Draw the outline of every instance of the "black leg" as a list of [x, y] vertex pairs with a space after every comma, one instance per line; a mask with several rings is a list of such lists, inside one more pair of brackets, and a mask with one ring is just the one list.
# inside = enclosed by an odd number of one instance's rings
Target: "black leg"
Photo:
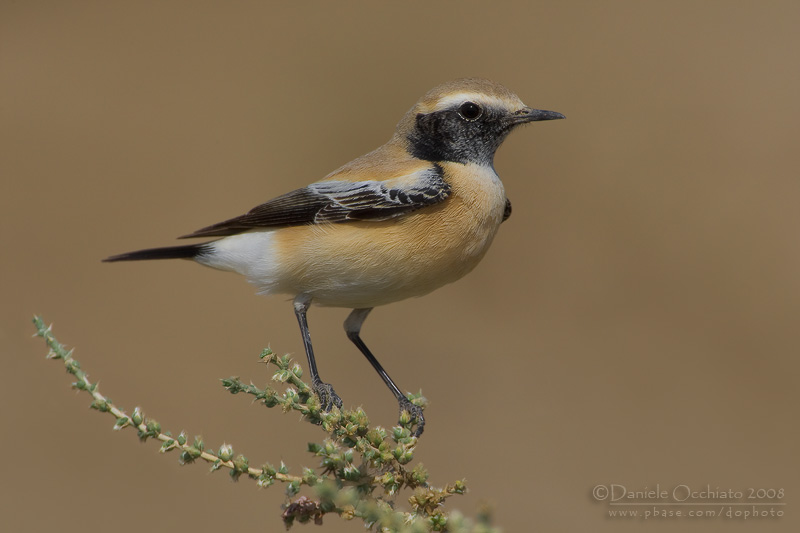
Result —
[[354, 309], [345, 321], [344, 326], [348, 338], [355, 344], [377, 372], [395, 396], [399, 405], [400, 412], [407, 411], [416, 422], [417, 426], [414, 436], [420, 437], [424, 429], [425, 421], [422, 408], [419, 407], [410, 402], [407, 398], [400, 390], [365, 344], [360, 337], [360, 332], [362, 325], [372, 308], [366, 308], [364, 309]]
[[342, 401], [330, 384], [322, 382], [319, 376], [310, 337], [306, 314], [311, 302], [311, 298], [307, 295], [300, 294], [294, 299], [294, 307], [296, 316], [299, 324], [311, 375], [312, 387], [314, 391], [320, 399], [321, 406], [324, 411], [328, 411], [334, 406], [341, 408]]

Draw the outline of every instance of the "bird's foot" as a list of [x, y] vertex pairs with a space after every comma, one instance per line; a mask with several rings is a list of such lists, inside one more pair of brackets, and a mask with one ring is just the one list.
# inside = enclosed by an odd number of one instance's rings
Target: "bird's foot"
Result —
[[[417, 425], [412, 434], [414, 437], [418, 437], [423, 433], [425, 424], [425, 419], [423, 415], [423, 408], [413, 403], [405, 397], [398, 400], [400, 413], [400, 425], [410, 429], [413, 425]], [[408, 418], [403, 417], [406, 412], [408, 417]]]
[[343, 404], [342, 400], [336, 393], [332, 385], [317, 380], [312, 381], [312, 387], [320, 402], [320, 407], [324, 412], [328, 412], [334, 407], [341, 408]]

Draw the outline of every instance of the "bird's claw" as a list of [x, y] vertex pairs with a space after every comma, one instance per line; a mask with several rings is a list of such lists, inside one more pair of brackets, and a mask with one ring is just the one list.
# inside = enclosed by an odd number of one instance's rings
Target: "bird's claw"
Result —
[[419, 437], [423, 433], [425, 424], [425, 419], [423, 415], [423, 408], [414, 404], [406, 398], [403, 398], [398, 400], [401, 419], [404, 411], [410, 415], [412, 425], [416, 424], [416, 430], [411, 434], [415, 437]]
[[342, 400], [336, 393], [332, 385], [319, 381], [313, 381], [312, 387], [320, 402], [320, 407], [324, 412], [328, 412], [334, 407], [341, 408], [343, 404]]

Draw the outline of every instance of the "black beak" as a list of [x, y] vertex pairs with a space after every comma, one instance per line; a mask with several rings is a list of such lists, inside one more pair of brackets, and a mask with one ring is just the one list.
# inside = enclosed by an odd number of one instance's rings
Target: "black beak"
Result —
[[536, 121], [554, 120], [567, 118], [562, 114], [557, 112], [527, 108], [527, 107], [512, 114], [509, 118], [512, 124], [521, 124]]

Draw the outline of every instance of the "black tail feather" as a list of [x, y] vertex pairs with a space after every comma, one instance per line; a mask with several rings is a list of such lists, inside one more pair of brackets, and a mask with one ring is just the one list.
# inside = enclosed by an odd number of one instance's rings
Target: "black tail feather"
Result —
[[102, 261], [105, 262], [130, 261], [143, 260], [170, 259], [193, 259], [207, 249], [207, 244], [193, 244], [188, 245], [147, 249], [125, 253], [108, 257]]

